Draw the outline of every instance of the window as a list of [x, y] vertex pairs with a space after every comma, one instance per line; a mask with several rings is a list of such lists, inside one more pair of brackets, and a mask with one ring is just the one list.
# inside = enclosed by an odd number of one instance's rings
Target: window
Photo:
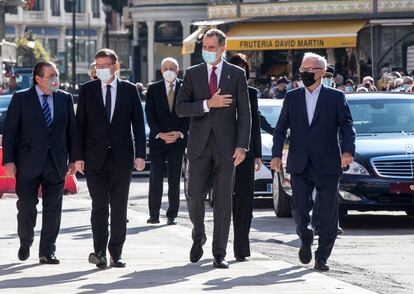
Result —
[[100, 0], [92, 0], [92, 14], [93, 18], [100, 18]]
[[[79, 62], [91, 62], [92, 59], [93, 61], [94, 54], [96, 51], [96, 40], [92, 40], [90, 41], [83, 39], [78, 39], [76, 42], [76, 61]], [[67, 60], [71, 60], [72, 51], [71, 49], [72, 45], [71, 40], [69, 40], [66, 44]]]
[[50, 0], [50, 7], [52, 15], [53, 16], [60, 16], [60, 0]]
[[58, 40], [56, 39], [49, 39], [47, 40], [46, 49], [52, 58], [56, 58], [58, 54]]
[[72, 1], [76, 1], [76, 6], [75, 11], [78, 13], [85, 13], [85, 0], [65, 0], [65, 11], [69, 13], [73, 12], [72, 11]]
[[38, 1], [30, 0], [32, 1], [27, 1], [26, 6], [25, 5], [26, 10], [33, 11], [42, 11], [44, 8], [44, 1], [42, 0], [36, 0]]

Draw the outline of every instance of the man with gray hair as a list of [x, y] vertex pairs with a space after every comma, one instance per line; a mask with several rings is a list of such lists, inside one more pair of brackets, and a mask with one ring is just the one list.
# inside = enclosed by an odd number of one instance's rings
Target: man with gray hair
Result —
[[168, 189], [168, 198], [169, 206], [166, 213], [168, 226], [176, 224], [175, 219], [178, 215], [180, 196], [180, 181], [182, 162], [188, 136], [189, 118], [179, 118], [176, 113], [174, 105], [176, 96], [181, 86], [182, 81], [177, 76], [179, 72], [179, 66], [176, 59], [169, 57], [162, 60], [161, 65], [161, 71], [163, 75], [163, 79], [150, 85], [147, 91], [146, 103], [145, 110], [150, 131], [149, 140], [150, 162], [149, 205], [149, 212], [150, 216], [146, 223], [151, 224], [155, 224], [159, 223], [159, 218], [163, 188], [163, 178], [165, 167], [167, 161]]
[[[286, 137], [287, 129], [290, 129], [290, 141], [287, 165], [287, 172], [291, 174], [292, 194], [292, 213], [297, 226], [296, 231], [301, 240], [301, 246], [299, 252], [299, 258], [302, 263], [307, 264], [312, 260], [311, 246], [313, 242], [314, 233], [310, 226], [310, 212], [313, 206], [312, 193], [316, 187], [319, 203], [319, 234], [318, 247], [315, 253], [315, 270], [330, 270], [327, 261], [333, 248], [337, 234], [338, 216], [338, 192], [339, 180], [343, 170], [352, 163], [355, 150], [355, 135], [351, 113], [343, 92], [320, 84], [327, 68], [326, 58], [313, 53], [305, 53], [299, 72], [305, 87], [292, 90], [287, 93], [274, 133], [273, 142], [271, 168], [278, 172], [282, 172], [282, 153]], [[341, 145], [338, 139], [339, 135], [342, 139]]]

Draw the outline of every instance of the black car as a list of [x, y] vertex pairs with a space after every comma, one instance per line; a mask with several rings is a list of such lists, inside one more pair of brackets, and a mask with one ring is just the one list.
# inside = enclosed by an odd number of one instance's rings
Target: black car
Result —
[[[343, 216], [348, 210], [369, 211], [404, 211], [409, 215], [414, 215], [414, 95], [398, 93], [372, 93], [360, 93], [347, 95], [347, 100], [349, 104], [354, 121], [354, 125], [356, 132], [356, 151], [354, 161], [343, 175], [340, 182], [340, 211]], [[285, 171], [288, 143], [283, 154], [284, 172], [275, 173], [273, 184], [274, 188], [274, 207], [277, 216], [282, 217], [290, 216], [290, 198], [291, 194], [290, 177]]]

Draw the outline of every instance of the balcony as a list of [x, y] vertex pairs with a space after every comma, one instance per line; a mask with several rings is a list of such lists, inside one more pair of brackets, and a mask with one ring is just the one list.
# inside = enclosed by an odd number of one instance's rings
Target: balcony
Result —
[[265, 17], [270, 17], [277, 16], [281, 17], [331, 15], [351, 15], [372, 14], [403, 13], [414, 12], [414, 1], [410, 0], [400, 0], [396, 1], [384, 0], [281, 0], [277, 1], [255, 0], [244, 0], [243, 2], [235, 0], [209, 0], [208, 15], [211, 19], [231, 18], [242, 17], [242, 18]]

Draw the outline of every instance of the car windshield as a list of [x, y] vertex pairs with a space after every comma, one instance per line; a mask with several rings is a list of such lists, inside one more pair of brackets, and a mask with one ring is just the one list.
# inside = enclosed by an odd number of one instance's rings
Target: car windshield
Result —
[[400, 133], [405, 132], [409, 133], [414, 132], [414, 99], [381, 99], [377, 100], [349, 100], [349, 105], [352, 114], [357, 135], [365, 134], [386, 133]]
[[[277, 105], [260, 105], [259, 103], [259, 110], [261, 114], [265, 117], [267, 122], [273, 127], [275, 127], [281, 110], [281, 106]], [[263, 129], [262, 132], [264, 132]]]
[[12, 96], [10, 95], [6, 95], [8, 96], [0, 96], [0, 109], [7, 109], [10, 103], [11, 99]]

